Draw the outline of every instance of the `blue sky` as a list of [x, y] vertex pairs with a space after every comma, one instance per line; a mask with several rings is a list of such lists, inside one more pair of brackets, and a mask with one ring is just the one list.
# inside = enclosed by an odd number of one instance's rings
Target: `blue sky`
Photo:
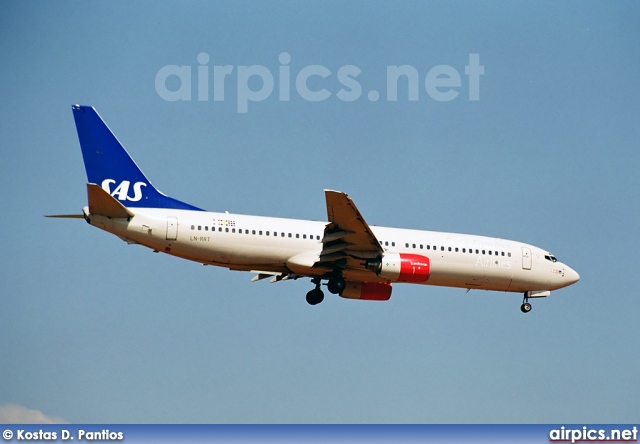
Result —
[[[640, 406], [637, 260], [638, 249], [640, 62], [639, 5], [635, 2], [400, 2], [108, 2], [9, 2], [0, 3], [0, 87], [1, 193], [5, 214], [0, 291], [0, 406], [30, 409], [67, 422], [220, 423], [521, 423], [637, 422]], [[78, 212], [86, 203], [85, 174], [71, 111], [74, 102], [94, 106], [157, 187], [175, 198], [215, 211], [325, 220], [324, 187], [348, 192], [370, 224], [470, 233], [514, 239], [546, 248], [581, 274], [580, 283], [533, 302], [533, 312], [522, 315], [520, 295], [418, 286], [396, 286], [389, 303], [371, 303], [328, 297], [316, 308], [305, 303], [310, 282], [250, 283], [251, 274], [202, 266], [129, 245], [80, 221], [44, 219], [43, 214]], [[273, 94], [238, 113], [239, 66], [263, 65], [275, 78]], [[156, 90], [156, 74], [168, 65], [192, 67], [192, 100], [167, 102]], [[223, 101], [197, 100], [198, 53], [207, 53], [210, 78], [216, 66], [233, 65]], [[424, 83], [428, 72], [439, 64], [451, 67], [462, 76], [456, 99], [438, 102], [427, 94]], [[419, 100], [408, 101], [406, 84], [400, 83], [398, 101], [386, 100], [386, 67], [410, 65], [419, 73]], [[332, 74], [308, 79], [310, 90], [328, 89], [331, 97], [317, 103], [303, 99], [294, 88], [297, 74], [312, 64], [325, 66]], [[338, 69], [349, 64], [360, 69], [361, 96], [351, 103], [339, 99]], [[478, 54], [485, 73], [480, 77], [479, 100], [469, 100], [469, 77], [464, 74], [471, 54]], [[290, 54], [291, 100], [279, 100], [280, 54]], [[170, 90], [181, 86], [175, 75], [165, 83]], [[263, 84], [254, 76], [248, 86], [257, 91]], [[379, 101], [368, 100], [372, 89], [380, 93]]]

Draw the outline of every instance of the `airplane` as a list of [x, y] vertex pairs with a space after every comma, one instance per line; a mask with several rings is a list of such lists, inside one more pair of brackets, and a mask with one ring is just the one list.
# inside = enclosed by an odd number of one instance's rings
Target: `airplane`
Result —
[[393, 283], [407, 283], [484, 290], [519, 293], [523, 295], [521, 311], [526, 314], [532, 309], [529, 299], [547, 297], [554, 290], [572, 285], [580, 279], [579, 274], [548, 251], [526, 243], [483, 236], [374, 226], [370, 226], [347, 193], [324, 189], [327, 212], [327, 222], [246, 215], [207, 211], [165, 195], [153, 186], [92, 106], [73, 105], [72, 109], [88, 179], [87, 188], [88, 203], [79, 214], [46, 216], [64, 218], [84, 218], [87, 223], [115, 235], [130, 244], [140, 244], [153, 250], [199, 263], [254, 273], [253, 281], [269, 278], [273, 282], [309, 277], [314, 287], [305, 296], [310, 305], [320, 304], [325, 297], [321, 287], [324, 281], [328, 291], [347, 299], [385, 301], [390, 299]]

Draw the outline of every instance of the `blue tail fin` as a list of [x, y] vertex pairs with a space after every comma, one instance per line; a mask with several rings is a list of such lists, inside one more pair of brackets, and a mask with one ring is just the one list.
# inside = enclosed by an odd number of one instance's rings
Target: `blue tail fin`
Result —
[[104, 122], [93, 107], [73, 105], [72, 108], [87, 174], [88, 182], [99, 185], [112, 196], [118, 200], [126, 207], [165, 208], [195, 210], [201, 209], [169, 197], [158, 191], [145, 176]]

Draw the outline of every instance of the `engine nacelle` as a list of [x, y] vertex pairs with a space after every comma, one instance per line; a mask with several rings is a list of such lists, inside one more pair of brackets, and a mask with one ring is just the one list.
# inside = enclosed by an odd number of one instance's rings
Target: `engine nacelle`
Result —
[[347, 281], [346, 286], [340, 295], [344, 298], [366, 300], [370, 300], [385, 301], [390, 299], [392, 289], [391, 284], [387, 283], [363, 282], [353, 282]]
[[367, 268], [373, 271], [378, 275], [395, 282], [411, 282], [415, 283], [428, 281], [431, 269], [430, 258], [420, 255], [404, 253], [388, 253], [381, 258], [367, 263]]

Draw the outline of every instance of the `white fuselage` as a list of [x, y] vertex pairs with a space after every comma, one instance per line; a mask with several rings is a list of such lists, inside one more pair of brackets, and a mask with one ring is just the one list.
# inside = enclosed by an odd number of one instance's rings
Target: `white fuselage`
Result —
[[[229, 268], [235, 270], [278, 273], [294, 273], [296, 277], [321, 277], [327, 270], [311, 267], [322, 251], [322, 239], [327, 222], [301, 220], [198, 211], [145, 208], [130, 209], [136, 214], [130, 220], [91, 215], [85, 207], [90, 224], [116, 235], [131, 243], [137, 243], [158, 251], [201, 263]], [[428, 257], [431, 262], [431, 274], [424, 284], [431, 285], [514, 292], [547, 291], [565, 287], [577, 281], [579, 277], [575, 271], [557, 260], [548, 252], [537, 247], [519, 242], [481, 236], [372, 226], [371, 229], [386, 253], [410, 253]], [[385, 282], [388, 280], [366, 270], [345, 269], [342, 276], [349, 281]]]

